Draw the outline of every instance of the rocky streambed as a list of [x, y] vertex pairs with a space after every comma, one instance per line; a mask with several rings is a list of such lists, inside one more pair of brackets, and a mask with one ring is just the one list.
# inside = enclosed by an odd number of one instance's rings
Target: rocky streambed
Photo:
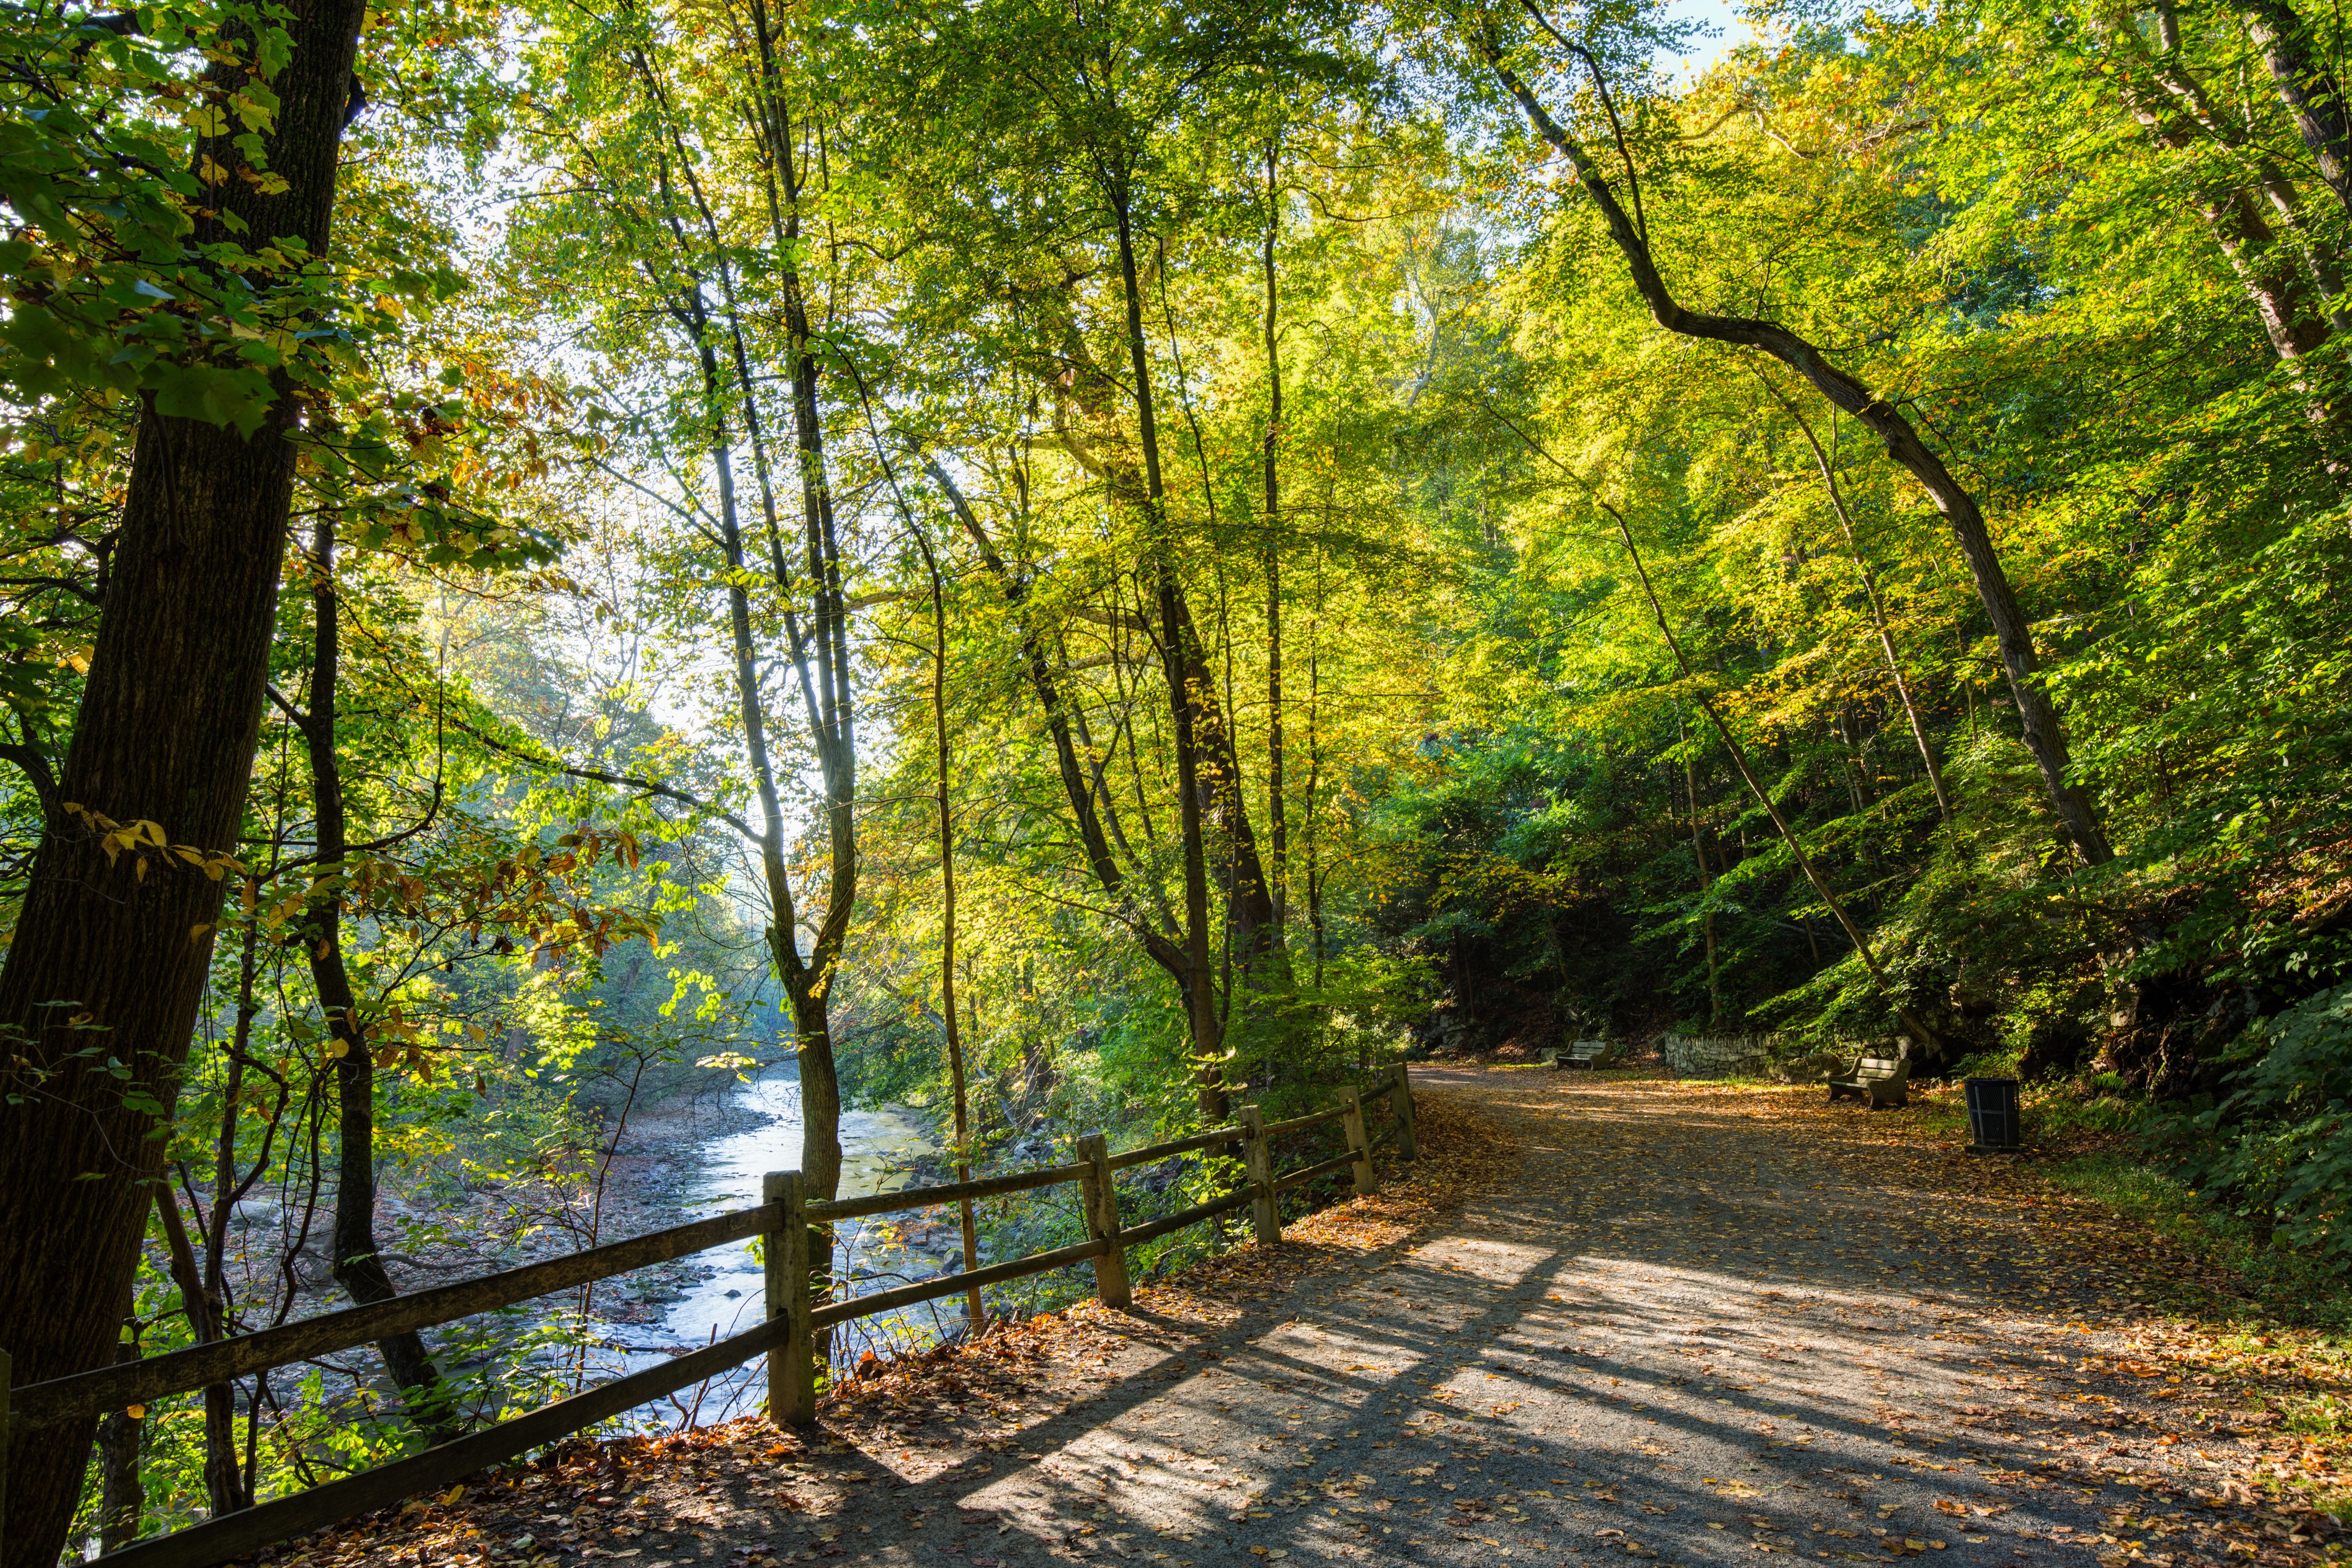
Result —
[[[799, 1081], [786, 1069], [739, 1085], [721, 1116], [682, 1127], [657, 1116], [624, 1141], [622, 1226], [606, 1226], [605, 1235], [617, 1237], [757, 1204], [766, 1173], [801, 1166], [803, 1128]], [[766, 1315], [763, 1268], [749, 1244], [738, 1244], [643, 1269], [601, 1286], [594, 1314], [609, 1329], [609, 1342], [633, 1370], [749, 1328]], [[904, 1215], [845, 1224], [837, 1230], [838, 1258], [862, 1292], [884, 1289], [959, 1266], [961, 1243], [956, 1227], [934, 1215]], [[860, 1195], [941, 1179], [928, 1127], [903, 1109], [887, 1107], [843, 1113], [843, 1196]], [[859, 1322], [844, 1338], [853, 1351], [873, 1339], [918, 1342], [953, 1332], [963, 1321], [961, 1299], [950, 1298], [884, 1319]], [[704, 1394], [706, 1418], [748, 1391], [759, 1373], [755, 1364], [714, 1384]]]

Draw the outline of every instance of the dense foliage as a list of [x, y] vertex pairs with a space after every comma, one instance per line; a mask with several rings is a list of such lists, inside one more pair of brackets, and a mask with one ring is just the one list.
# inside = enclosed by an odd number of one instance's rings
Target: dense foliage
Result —
[[[9, 1104], [35, 1108], [95, 1074], [161, 1131], [129, 1342], [148, 1353], [547, 1244], [593, 1239], [622, 1129], [647, 1105], [792, 1063], [807, 1092], [812, 1179], [839, 1178], [838, 1098], [922, 1107], [961, 1164], [1044, 1159], [1068, 1132], [1210, 1125], [1239, 1100], [1284, 1106], [1404, 1048], [1520, 1052], [1600, 1032], [1906, 1036], [1919, 1070], [2099, 1078], [2166, 1110], [2147, 1151], [2293, 1247], [2342, 1254], [2352, 939], [2352, 426], [2344, 351], [2352, 158], [2335, 22], [2266, 0], [2140, 10], [1968, 3], [1883, 12], [1760, 2], [1719, 50], [1656, 8], [982, 1], [943, 12], [852, 0], [656, 0], [646, 6], [411, 7], [366, 19], [324, 255], [248, 230], [288, 183], [268, 161], [294, 25], [271, 7], [194, 4], [101, 17], [5, 9], [0, 640], [6, 921], [31, 920], [37, 857], [69, 839], [145, 878], [208, 877], [225, 890], [188, 1047], [52, 1049], [23, 1017]], [[59, 790], [100, 721], [85, 691], [102, 622], [142, 616], [114, 581], [196, 425], [294, 451], [264, 709], [234, 845]], [[477, 1346], [387, 1342], [373, 1365], [101, 1434], [76, 1539], [227, 1506], [491, 1412], [579, 1371], [595, 1332], [587, 1300], [562, 1325]]]

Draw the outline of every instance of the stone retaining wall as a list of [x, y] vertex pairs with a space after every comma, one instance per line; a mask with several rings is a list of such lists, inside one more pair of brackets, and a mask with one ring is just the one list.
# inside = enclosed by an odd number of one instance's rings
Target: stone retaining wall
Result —
[[1765, 1076], [1770, 1061], [1768, 1047], [1770, 1037], [1759, 1035], [1717, 1037], [1685, 1037], [1671, 1034], [1661, 1037], [1659, 1044], [1667, 1073], [1677, 1078], [1716, 1078]]
[[1668, 1073], [1676, 1078], [1703, 1079], [1780, 1076], [1776, 1068], [1818, 1052], [1831, 1052], [1849, 1058], [1863, 1053], [1900, 1055], [1900, 1042], [1880, 1038], [1826, 1041], [1775, 1032], [1717, 1037], [1685, 1037], [1671, 1033], [1657, 1041]]

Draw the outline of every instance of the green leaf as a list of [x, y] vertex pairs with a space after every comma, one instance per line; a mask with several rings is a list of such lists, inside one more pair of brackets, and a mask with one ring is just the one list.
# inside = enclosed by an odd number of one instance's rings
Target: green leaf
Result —
[[152, 368], [148, 379], [159, 414], [195, 419], [224, 426], [234, 426], [248, 438], [259, 429], [277, 396], [267, 376], [253, 369], [184, 365], [163, 362]]

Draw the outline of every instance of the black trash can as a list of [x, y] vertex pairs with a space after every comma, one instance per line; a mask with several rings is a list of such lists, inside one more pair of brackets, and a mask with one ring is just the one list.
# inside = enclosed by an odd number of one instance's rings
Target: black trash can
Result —
[[1965, 1080], [1965, 1094], [1972, 1140], [1968, 1151], [1972, 1153], [2015, 1152], [2022, 1145], [2017, 1080], [2010, 1078], [1971, 1078]]

